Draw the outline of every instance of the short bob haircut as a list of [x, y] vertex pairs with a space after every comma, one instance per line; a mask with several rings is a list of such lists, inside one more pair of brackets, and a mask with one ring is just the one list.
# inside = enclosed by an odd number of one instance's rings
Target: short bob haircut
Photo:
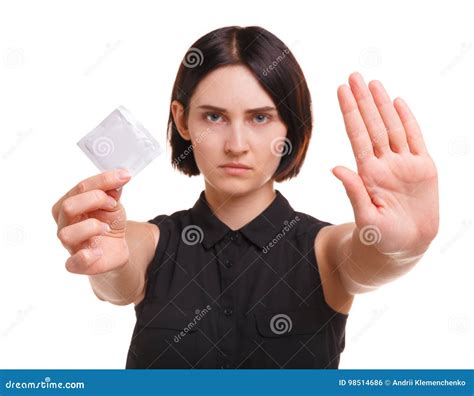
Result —
[[[304, 75], [298, 63], [286, 45], [273, 34], [259, 26], [240, 27], [235, 25], [214, 30], [197, 40], [188, 50], [179, 68], [173, 88], [171, 101], [176, 100], [183, 104], [185, 118], [189, 117], [189, 106], [190, 100], [199, 82], [208, 74], [218, 68], [231, 65], [242, 65], [247, 67], [272, 99], [280, 116], [287, 128], [286, 143], [289, 147], [281, 157], [279, 165], [272, 178], [279, 183], [297, 175], [304, 161], [312, 131], [311, 97]], [[190, 142], [182, 138], [177, 129], [170, 109], [167, 134], [172, 150], [172, 166], [189, 176], [200, 175], [199, 170], [192, 152], [188, 155], [182, 154], [191, 151]]]

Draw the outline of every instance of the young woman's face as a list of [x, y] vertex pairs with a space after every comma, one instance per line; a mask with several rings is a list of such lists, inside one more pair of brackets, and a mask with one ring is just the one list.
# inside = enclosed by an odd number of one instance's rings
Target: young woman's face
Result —
[[[239, 65], [219, 68], [207, 75], [198, 85], [191, 99], [186, 133], [182, 136], [192, 141], [195, 160], [208, 185], [221, 192], [232, 194], [243, 194], [260, 187], [269, 182], [278, 167], [281, 157], [277, 149], [285, 139], [288, 129], [279, 116], [275, 104], [271, 98], [259, 84], [257, 80], [247, 68]], [[248, 166], [246, 170], [224, 167], [224, 165], [233, 162]]]

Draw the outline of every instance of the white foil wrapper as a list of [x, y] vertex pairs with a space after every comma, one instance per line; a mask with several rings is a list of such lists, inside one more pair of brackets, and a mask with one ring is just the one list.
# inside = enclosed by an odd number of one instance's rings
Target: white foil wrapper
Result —
[[119, 106], [95, 128], [81, 139], [77, 144], [81, 149], [101, 171], [107, 171], [119, 168], [125, 168], [129, 170], [132, 176], [136, 175], [152, 161], [163, 152], [159, 144], [142, 124], [134, 118], [132, 114], [123, 106]]

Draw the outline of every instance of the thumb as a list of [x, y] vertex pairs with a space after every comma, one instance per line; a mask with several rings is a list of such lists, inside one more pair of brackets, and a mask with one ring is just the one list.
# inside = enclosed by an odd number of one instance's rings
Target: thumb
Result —
[[355, 218], [357, 219], [362, 211], [367, 208], [371, 206], [371, 201], [370, 197], [362, 180], [359, 175], [355, 172], [343, 166], [337, 166], [333, 168], [332, 167], [331, 171], [335, 177], [339, 179], [342, 182], [350, 201], [353, 208]]

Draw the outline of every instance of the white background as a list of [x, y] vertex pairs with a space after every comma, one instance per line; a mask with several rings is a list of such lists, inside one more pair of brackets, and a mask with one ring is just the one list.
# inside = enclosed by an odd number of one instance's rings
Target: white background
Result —
[[[230, 25], [260, 25], [278, 36], [292, 49], [306, 76], [313, 98], [315, 132], [301, 173], [296, 179], [275, 186], [286, 196], [295, 209], [336, 224], [353, 221], [352, 208], [341, 183], [329, 171], [336, 165], [356, 167], [339, 108], [335, 89], [354, 71], [360, 71], [367, 82], [374, 78], [383, 82], [392, 98], [403, 96], [416, 115], [439, 173], [441, 219], [440, 232], [424, 258], [409, 274], [369, 294], [357, 295], [347, 324], [346, 349], [341, 358], [340, 368], [474, 368], [473, 275], [473, 149], [474, 27], [468, 2], [317, 2], [200, 1], [184, 2], [154, 1], [1, 2], [0, 12], [0, 368], [123, 368], [135, 320], [133, 305], [122, 307], [98, 300], [92, 292], [87, 277], [66, 272], [64, 264], [68, 254], [56, 237], [56, 225], [51, 214], [51, 205], [77, 182], [99, 172], [78, 148], [75, 143], [121, 103], [148, 128], [164, 148], [171, 89], [180, 61], [193, 42], [211, 30]], [[169, 147], [167, 151], [127, 184], [122, 197], [129, 219], [140, 221], [191, 207], [204, 187], [202, 177], [190, 179], [171, 169]]]

